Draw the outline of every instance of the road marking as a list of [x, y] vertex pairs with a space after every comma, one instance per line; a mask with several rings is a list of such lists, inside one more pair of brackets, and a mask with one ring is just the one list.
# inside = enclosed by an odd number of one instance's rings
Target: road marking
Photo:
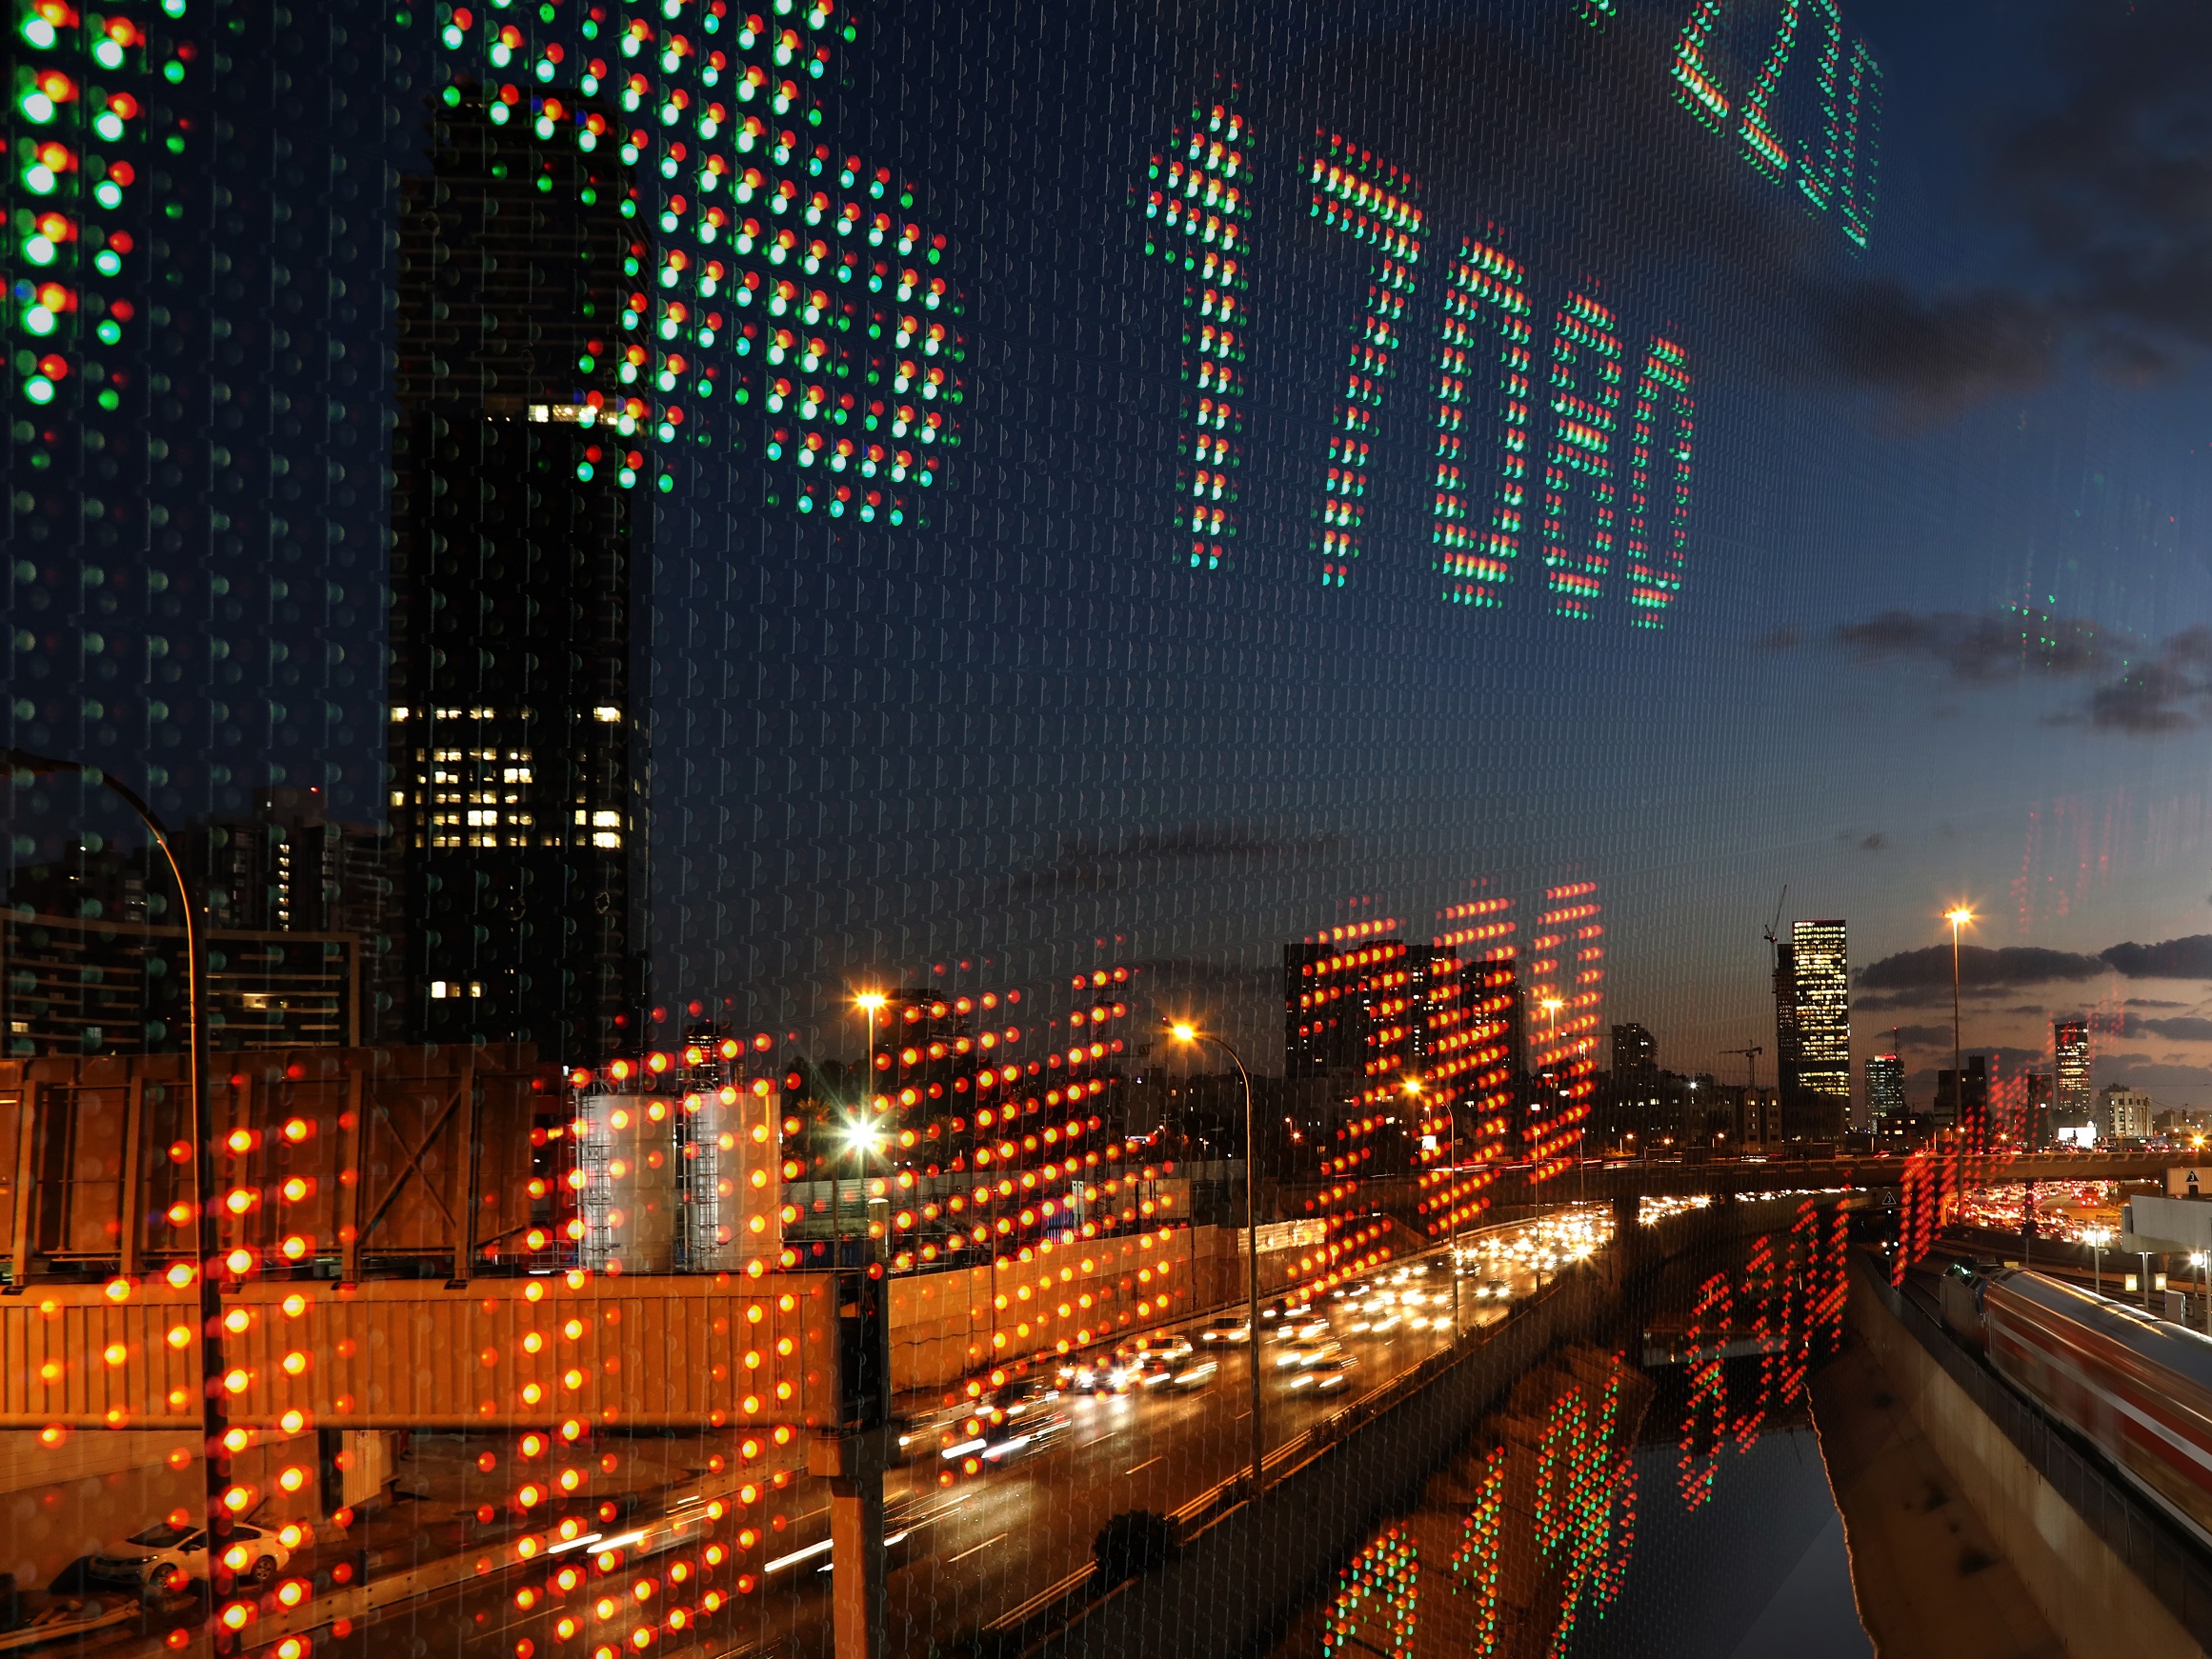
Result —
[[946, 1565], [955, 1564], [1003, 1539], [1010, 1534], [1003, 1532], [946, 1560]]
[[1133, 1475], [1162, 1461], [1162, 1456], [1156, 1456], [1144, 1463], [1124, 1471], [1126, 1475]]

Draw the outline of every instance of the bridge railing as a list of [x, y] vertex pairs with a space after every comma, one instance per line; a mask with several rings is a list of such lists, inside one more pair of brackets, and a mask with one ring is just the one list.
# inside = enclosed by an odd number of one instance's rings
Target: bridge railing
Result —
[[1853, 1263], [1869, 1289], [1951, 1379], [2202, 1647], [2212, 1649], [2212, 1568], [2169, 1521], [2065, 1437], [2062, 1431], [1960, 1347], [1918, 1302], [1894, 1288], [1861, 1256]]

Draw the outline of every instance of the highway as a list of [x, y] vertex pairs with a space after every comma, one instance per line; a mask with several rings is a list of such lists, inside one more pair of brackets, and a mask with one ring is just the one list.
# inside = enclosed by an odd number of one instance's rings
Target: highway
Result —
[[[1053, 1589], [1088, 1564], [1096, 1532], [1112, 1514], [1137, 1509], [1166, 1514], [1242, 1471], [1249, 1455], [1249, 1347], [1218, 1345], [1219, 1373], [1191, 1392], [1062, 1394], [1050, 1409], [1067, 1413], [1067, 1429], [1042, 1449], [939, 1485], [945, 1464], [933, 1448], [886, 1478], [893, 1552], [887, 1597], [892, 1652], [919, 1656]], [[315, 1659], [392, 1659], [393, 1644], [425, 1640], [454, 1659], [641, 1659], [653, 1649], [714, 1659], [745, 1654], [810, 1659], [830, 1652], [827, 1483], [805, 1478], [746, 1516], [781, 1511], [786, 1524], [738, 1559], [709, 1570], [695, 1544], [598, 1573], [582, 1550], [532, 1569], [505, 1569], [392, 1605], [343, 1631], [328, 1625], [312, 1633]], [[1263, 1344], [1263, 1422], [1270, 1449], [1283, 1445], [1449, 1344], [1448, 1258], [1440, 1251], [1419, 1262], [1395, 1264], [1371, 1283], [1378, 1289], [1420, 1293], [1422, 1305], [1357, 1309], [1328, 1297], [1317, 1301], [1355, 1363], [1343, 1389], [1328, 1395], [1289, 1387], [1296, 1370], [1275, 1367], [1276, 1343]], [[1470, 1261], [1462, 1284], [1462, 1325], [1470, 1330], [1506, 1317], [1508, 1299], [1476, 1292], [1502, 1283], [1515, 1298], [1534, 1292], [1543, 1272], [1599, 1244], [1609, 1221], [1595, 1215], [1588, 1224], [1546, 1217], [1467, 1238], [1485, 1252]], [[206, 1652], [204, 1639], [178, 1649], [134, 1635], [101, 1648], [112, 1659]], [[548, 1579], [560, 1567], [576, 1569], [575, 1587], [562, 1594]], [[1424, 1269], [1393, 1287], [1394, 1276], [1414, 1266]], [[759, 1580], [740, 1590], [740, 1569]]]

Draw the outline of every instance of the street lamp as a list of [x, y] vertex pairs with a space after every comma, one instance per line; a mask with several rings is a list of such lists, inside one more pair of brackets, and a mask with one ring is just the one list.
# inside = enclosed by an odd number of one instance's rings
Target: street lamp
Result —
[[[1446, 1199], [1452, 1206], [1449, 1238], [1452, 1277], [1453, 1339], [1456, 1346], [1459, 1339], [1461, 1305], [1460, 1297], [1459, 1210], [1454, 1184], [1457, 1172], [1457, 1099], [1447, 1102], [1450, 1127], [1448, 1133]], [[1409, 1097], [1419, 1100], [1425, 1096], [1426, 1087], [1418, 1077], [1407, 1077], [1402, 1089]]]
[[2108, 1229], [2098, 1228], [2084, 1229], [2083, 1240], [2090, 1245], [2093, 1254], [2093, 1285], [2096, 1295], [2101, 1296], [2101, 1249], [2110, 1242], [2111, 1235]]
[[[109, 773], [87, 764], [43, 756], [9, 746], [0, 751], [10, 773], [71, 773], [88, 782], [103, 785], [122, 801], [143, 824], [161, 853], [178, 891], [185, 943], [188, 1012], [187, 1097], [193, 1162], [196, 1265], [202, 1373], [201, 1407], [204, 1445], [206, 1530], [208, 1534], [211, 1615], [221, 1612], [220, 1601], [231, 1593], [234, 1577], [221, 1542], [231, 1531], [231, 1512], [223, 1501], [230, 1483], [231, 1467], [222, 1389], [214, 1382], [228, 1373], [220, 1292], [213, 1274], [219, 1264], [213, 1150], [209, 1131], [205, 1074], [206, 1031], [202, 994], [203, 942], [200, 933], [200, 911], [166, 830], [142, 797]], [[218, 1621], [213, 1624], [217, 1652], [230, 1652], [234, 1643], [229, 1629]]]
[[1950, 923], [1953, 935], [1954, 964], [1954, 1133], [1963, 1129], [1964, 1099], [1961, 1032], [1961, 929], [1975, 919], [1970, 909], [1961, 905], [1946, 912], [1945, 919]]
[[[864, 1069], [865, 1088], [854, 1105], [861, 1116], [847, 1121], [843, 1133], [847, 1151], [855, 1158], [860, 1170], [862, 1209], [866, 1215], [865, 1162], [876, 1140], [877, 1125], [874, 1108], [875, 1093], [874, 1083], [875, 1057], [874, 1037], [876, 1014], [886, 1006], [887, 997], [879, 990], [864, 990], [855, 995], [854, 1006], [865, 1015], [867, 1031]], [[838, 1258], [837, 1266], [842, 1267], [842, 1213], [841, 1189], [833, 1173], [833, 1229]]]
[[1241, 1080], [1245, 1106], [1248, 1323], [1247, 1347], [1251, 1382], [1251, 1417], [1250, 1479], [1254, 1502], [1257, 1504], [1263, 1489], [1263, 1449], [1258, 1275], [1257, 1239], [1257, 1174], [1255, 1123], [1251, 1079], [1242, 1060], [1229, 1044], [1217, 1036], [1203, 1032], [1195, 1023], [1186, 1020], [1167, 1022], [1168, 1035], [1180, 1046], [1210, 1043], [1229, 1056]]

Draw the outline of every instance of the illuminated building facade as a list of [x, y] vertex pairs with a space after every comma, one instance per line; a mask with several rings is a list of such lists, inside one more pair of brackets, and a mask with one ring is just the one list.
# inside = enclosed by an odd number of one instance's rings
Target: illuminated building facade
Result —
[[1910, 1129], [1910, 1112], [1904, 1090], [1903, 1069], [1900, 1054], [1892, 1052], [1868, 1056], [1865, 1068], [1866, 1102], [1871, 1129], [1878, 1134], [1901, 1134]]
[[623, 486], [643, 458], [591, 414], [586, 394], [613, 385], [620, 292], [643, 250], [617, 208], [621, 186], [592, 155], [529, 144], [473, 93], [435, 106], [432, 171], [406, 182], [399, 216], [399, 413], [394, 437], [388, 800], [407, 906], [408, 1001], [402, 1026], [427, 1041], [533, 1041], [545, 1057], [594, 1064], [637, 1012], [642, 942], [644, 710], [633, 693], [645, 597], [644, 503]]
[[2079, 1017], [2055, 1020], [2052, 1026], [2054, 1066], [2051, 1120], [2056, 1128], [2081, 1128], [2096, 1121], [2096, 1102], [2091, 1087], [2089, 1028], [2087, 1020]]
[[1778, 1052], [1780, 1058], [1779, 1084], [1782, 1104], [1782, 1134], [1785, 1139], [1832, 1140], [1842, 1134], [1849, 1117], [1851, 1086], [1848, 959], [1845, 922], [1839, 920], [1796, 921], [1789, 940], [1777, 949]]

